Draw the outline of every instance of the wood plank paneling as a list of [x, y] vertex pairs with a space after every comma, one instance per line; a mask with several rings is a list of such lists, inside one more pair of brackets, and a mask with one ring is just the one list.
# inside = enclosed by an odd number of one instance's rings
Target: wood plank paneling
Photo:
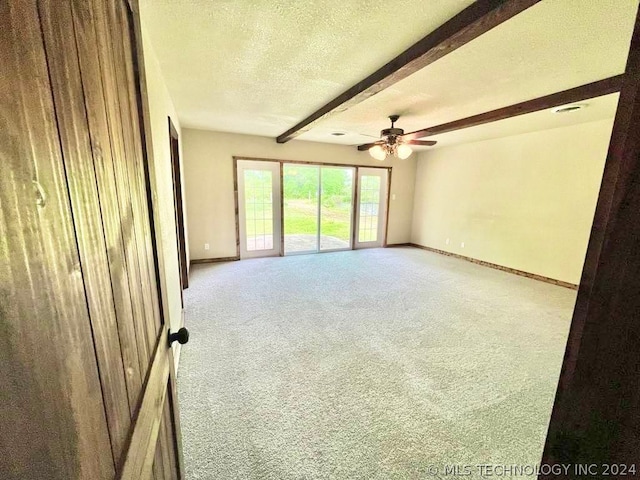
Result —
[[163, 461], [162, 450], [160, 440], [161, 435], [159, 434], [155, 452], [154, 457], [152, 472], [152, 478], [155, 480], [164, 480], [165, 474], [165, 469]]
[[114, 458], [118, 463], [130, 426], [130, 413], [111, 284], [93, 156], [77, 54], [71, 4], [57, 0], [41, 0], [40, 5], [40, 14], [56, 113], [74, 222], [77, 235], [81, 269], [84, 280], [105, 405]]
[[148, 347], [150, 351], [154, 350], [160, 326], [157, 313], [159, 307], [156, 301], [154, 305], [154, 291], [150, 274], [149, 256], [147, 252], [147, 245], [150, 241], [148, 227], [145, 223], [145, 212], [147, 211], [146, 194], [140, 190], [140, 183], [139, 178], [144, 168], [140, 161], [140, 144], [135, 142], [134, 131], [136, 127], [132, 120], [129, 91], [131, 87], [127, 77], [127, 62], [125, 42], [129, 32], [128, 27], [123, 21], [122, 11], [125, 7], [124, 2], [120, 1], [108, 2], [107, 11], [111, 32], [110, 36], [114, 55], [114, 70], [117, 88], [117, 99], [120, 111], [120, 119], [124, 149], [124, 160], [126, 172], [128, 190], [131, 197], [134, 247], [137, 253], [139, 280], [139, 287], [142, 293], [143, 316], [144, 322], [141, 328], [144, 332]]
[[[162, 294], [165, 285], [160, 273], [164, 269], [163, 258], [159, 253], [162, 249], [162, 237], [156, 226], [159, 219], [157, 189], [152, 179], [158, 174], [152, 156], [153, 149], [147, 134], [150, 128], [143, 59], [141, 40], [141, 29], [137, 4], [137, 0], [128, 0], [120, 4], [120, 20], [123, 27], [123, 43], [129, 99], [129, 108], [134, 143], [137, 147], [135, 151], [139, 198], [141, 202], [142, 225], [144, 234], [148, 273], [151, 288], [150, 295], [152, 300], [154, 320], [152, 326], [161, 332], [145, 393], [145, 399], [150, 398], [159, 393], [153, 389], [157, 386], [159, 370], [164, 381], [164, 398], [152, 404], [152, 408], [142, 408], [132, 438], [143, 432], [148, 424], [145, 419], [153, 418], [154, 429], [156, 419], [161, 422], [155, 437], [149, 439], [160, 444], [162, 455], [162, 472], [157, 472], [159, 476], [163, 474], [165, 479], [172, 479], [184, 478], [184, 471], [180, 470], [182, 463], [178, 463], [177, 457], [181, 452], [181, 444], [177, 405], [170, 404], [175, 392], [175, 379], [173, 353], [167, 342], [169, 325], [165, 325], [163, 314], [168, 311], [167, 296]], [[131, 447], [139, 449], [144, 446], [132, 440]], [[133, 459], [139, 458], [135, 452], [130, 452]], [[145, 463], [142, 472], [143, 477], [147, 468]], [[163, 362], [167, 362], [166, 377]], [[123, 472], [123, 478], [126, 478], [126, 468]]]
[[155, 457], [157, 439], [164, 411], [163, 407], [166, 397], [169, 374], [172, 367], [169, 360], [168, 349], [168, 335], [167, 330], [163, 328], [153, 359], [138, 416], [136, 419], [129, 447], [121, 473], [121, 480], [138, 480], [142, 478], [148, 478], [152, 473], [153, 462]]
[[[165, 410], [163, 407], [162, 412], [162, 417], [158, 434], [158, 445], [160, 449], [161, 459], [163, 467], [163, 480], [172, 480], [176, 474], [172, 471], [171, 464], [171, 457], [168, 443], [170, 439], [167, 437], [166, 422]], [[167, 405], [168, 401], [168, 396], [165, 396], [164, 405]]]
[[0, 61], [3, 71], [0, 77], [0, 160], [4, 169], [0, 179], [0, 228], [3, 233], [0, 243], [0, 323], [3, 333], [0, 337], [0, 350], [3, 424], [0, 439], [0, 476], [7, 479], [40, 478], [68, 480], [78, 478], [113, 479], [114, 468], [90, 325], [76, 237], [74, 233], [68, 194], [37, 8], [34, 1], [23, 0], [0, 1]]
[[152, 201], [150, 169], [147, 161], [146, 140], [141, 118], [142, 114], [141, 97], [139, 90], [138, 68], [135, 42], [132, 38], [133, 32], [133, 23], [128, 5], [124, 0], [120, 4], [120, 21], [122, 26], [125, 67], [127, 82], [127, 91], [129, 98], [129, 111], [135, 148], [135, 167], [138, 193], [140, 202], [141, 224], [144, 235], [144, 249], [147, 259], [147, 267], [150, 285], [150, 294], [152, 303], [154, 318], [152, 325], [155, 329], [156, 337], [160, 326], [165, 324], [160, 304], [160, 284], [158, 267], [156, 260], [159, 256], [154, 243], [152, 240], [156, 235], [155, 221], [151, 213]]
[[174, 444], [174, 426], [172, 420], [173, 413], [171, 409], [171, 385], [169, 384], [167, 388], [167, 393], [164, 402], [163, 410], [159, 428], [153, 466], [153, 474], [156, 480], [172, 480], [180, 477], [179, 476], [177, 461], [177, 453]]
[[[129, 5], [132, 31], [131, 39], [134, 50], [135, 71], [137, 80], [136, 84], [139, 103], [141, 130], [144, 134], [142, 139], [145, 155], [146, 164], [149, 170], [149, 174], [152, 179], [157, 179], [162, 173], [161, 159], [155, 159], [152, 139], [150, 134], [152, 130], [151, 121], [151, 113], [149, 107], [150, 100], [148, 95], [145, 68], [144, 53], [138, 0], [126, 0]], [[148, 186], [150, 191], [151, 203], [151, 214], [154, 226], [152, 230], [154, 252], [163, 252], [163, 236], [154, 228], [161, 224], [160, 212], [162, 208], [159, 202], [159, 194], [157, 181], [150, 181]], [[164, 255], [156, 254], [155, 265], [159, 274], [159, 287], [161, 307], [161, 312], [170, 312], [167, 291], [167, 271], [164, 259]]]
[[[131, 180], [138, 183], [135, 187], [138, 203], [139, 224], [143, 242], [139, 245], [140, 259], [146, 257], [146, 266], [141, 261], [141, 269], [146, 268], [149, 284], [148, 294], [151, 300], [151, 323], [147, 317], [147, 329], [158, 337], [155, 353], [145, 388], [143, 403], [132, 434], [131, 446], [122, 473], [122, 478], [127, 478], [128, 472], [135, 472], [136, 459], [140, 459], [142, 454], [145, 460], [139, 473], [144, 478], [151, 469], [148, 464], [153, 444], [159, 445], [162, 465], [154, 474], [157, 478], [174, 479], [180, 478], [181, 473], [175, 460], [179, 445], [178, 419], [172, 417], [178, 411], [168, 408], [172, 392], [175, 387], [174, 364], [172, 350], [167, 340], [169, 331], [163, 316], [167, 309], [167, 297], [161, 293], [165, 282], [159, 273], [164, 267], [161, 252], [162, 237], [156, 227], [159, 217], [158, 209], [152, 209], [153, 204], [157, 205], [157, 190], [154, 183], [155, 173], [153, 159], [148, 156], [153, 150], [147, 134], [150, 127], [144, 75], [139, 14], [136, 0], [119, 2], [115, 12], [120, 23], [121, 36], [127, 85], [129, 119], [132, 137], [134, 175]], [[151, 434], [146, 445], [138, 440], [145, 437], [145, 432], [149, 425], [151, 419]], [[164, 381], [163, 398], [159, 399], [158, 382]], [[153, 400], [155, 395], [156, 400], [145, 406], [144, 401]], [[127, 123], [126, 117], [122, 122]]]
[[[170, 425], [168, 434], [174, 447], [175, 457], [175, 467], [177, 474], [177, 478], [184, 480], [185, 476], [184, 462], [184, 458], [182, 446], [182, 441], [180, 415], [177, 390], [177, 378], [175, 369], [171, 368], [170, 371], [169, 391], [167, 395], [168, 400]], [[173, 353], [171, 349], [169, 352], [170, 365], [175, 365]]]
[[[0, 350], [3, 413], [7, 416], [0, 437], [0, 478], [95, 479], [132, 478], [179, 479], [177, 422], [166, 391], [174, 392], [173, 359], [162, 317], [158, 251], [159, 239], [154, 240], [156, 212], [151, 210], [152, 189], [143, 124], [142, 86], [137, 68], [140, 26], [128, 0], [12, 0], [0, 3], [0, 58], [4, 70], [0, 80], [0, 156], [4, 169], [0, 182], [0, 280], [2, 335]], [[158, 457], [152, 472], [154, 451]]]
[[73, 0], [72, 5], [79, 62], [82, 73], [82, 80], [97, 183], [112, 287], [130, 410], [131, 414], [135, 413], [140, 393], [142, 382], [134, 322], [134, 317], [130, 289], [130, 278], [127, 270], [126, 253], [123, 240], [129, 236], [126, 230], [126, 222], [121, 221], [120, 203], [117, 193], [113, 149], [112, 150], [105, 100], [105, 83], [102, 78], [105, 71], [99, 62], [104, 59], [100, 54], [93, 10], [97, 1], [104, 0]]
[[145, 306], [140, 273], [134, 216], [134, 211], [129, 178], [128, 158], [125, 148], [123, 136], [124, 125], [121, 120], [120, 86], [116, 76], [117, 60], [111, 36], [118, 30], [112, 24], [109, 13], [109, 3], [105, 0], [94, 0], [93, 9], [103, 83], [109, 133], [114, 161], [115, 187], [120, 211], [121, 235], [125, 251], [126, 266], [129, 277], [130, 287], [129, 292], [133, 309], [133, 315], [139, 362], [139, 369], [143, 382], [149, 366], [151, 352], [150, 343], [147, 337]]
[[[166, 475], [167, 480], [172, 480], [178, 478], [178, 474], [177, 453], [175, 448], [175, 444], [173, 440], [175, 438], [174, 427], [172, 420], [173, 413], [171, 407], [172, 400], [171, 397], [171, 385], [169, 382], [166, 398], [165, 400], [161, 434], [164, 439], [166, 452], [165, 463], [164, 461], [167, 470]], [[171, 375], [169, 380], [171, 381]]]

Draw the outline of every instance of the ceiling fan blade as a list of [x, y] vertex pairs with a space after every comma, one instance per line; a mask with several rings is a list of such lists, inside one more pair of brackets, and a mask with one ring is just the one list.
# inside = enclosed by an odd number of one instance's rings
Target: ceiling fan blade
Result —
[[375, 145], [379, 145], [383, 143], [382, 141], [378, 141], [378, 142], [369, 143], [360, 145], [356, 148], [360, 151], [365, 151]]
[[435, 145], [438, 141], [433, 141], [411, 140], [410, 140], [403, 142], [411, 145], [426, 146], [431, 146]]

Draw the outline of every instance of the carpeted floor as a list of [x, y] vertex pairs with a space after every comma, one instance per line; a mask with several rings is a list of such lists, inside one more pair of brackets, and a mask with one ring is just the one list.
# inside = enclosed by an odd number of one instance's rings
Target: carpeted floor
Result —
[[408, 247], [261, 259], [191, 267], [190, 287], [186, 292], [186, 322], [192, 337], [181, 353], [178, 384], [187, 479], [392, 479], [453, 478], [443, 470], [454, 463], [469, 474], [463, 478], [482, 478], [478, 465], [531, 465], [539, 463], [576, 292], [460, 260]]

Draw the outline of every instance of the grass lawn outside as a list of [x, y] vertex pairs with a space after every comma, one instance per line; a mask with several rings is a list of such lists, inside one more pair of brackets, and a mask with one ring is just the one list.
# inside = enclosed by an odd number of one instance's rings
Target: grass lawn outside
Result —
[[[315, 201], [304, 199], [295, 199], [284, 202], [284, 235], [317, 235], [317, 205]], [[323, 236], [335, 237], [346, 242], [350, 242], [351, 212], [350, 203], [341, 205], [327, 206], [322, 206], [321, 227], [321, 232]], [[265, 212], [262, 204], [248, 205], [246, 220], [246, 231], [248, 237], [264, 235], [271, 235], [273, 231], [273, 220], [271, 211]], [[360, 241], [375, 241], [378, 217], [366, 216], [362, 220], [358, 237]]]
[[[318, 170], [304, 166], [286, 165], [284, 181], [284, 235], [318, 236]], [[320, 232], [322, 237], [330, 237], [350, 244], [352, 221], [352, 172], [344, 169], [327, 168], [322, 170], [322, 196], [320, 212]], [[271, 194], [271, 177], [255, 173], [246, 177], [245, 204], [245, 214], [246, 236], [254, 238], [272, 236], [274, 231], [273, 218], [273, 200]], [[378, 216], [366, 210], [361, 215], [358, 236], [359, 242], [376, 241]], [[365, 203], [375, 203], [373, 199], [364, 198]]]
[[[318, 231], [317, 216], [317, 204], [314, 200], [298, 199], [291, 199], [284, 202], [284, 234], [304, 234], [317, 235]], [[350, 237], [351, 217], [351, 205], [347, 203], [331, 206], [323, 205], [321, 211], [321, 233], [325, 236], [331, 236], [349, 242]]]

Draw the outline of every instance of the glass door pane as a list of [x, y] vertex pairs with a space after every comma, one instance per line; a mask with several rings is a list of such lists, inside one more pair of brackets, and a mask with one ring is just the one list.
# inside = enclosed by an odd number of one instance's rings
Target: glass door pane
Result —
[[376, 176], [364, 175], [361, 178], [360, 201], [358, 242], [374, 242], [378, 240], [378, 223], [380, 199], [380, 177]]
[[269, 171], [248, 169], [244, 171], [244, 188], [246, 233], [246, 251], [273, 250], [273, 196], [272, 187], [273, 177], [272, 172]]
[[354, 177], [354, 169], [342, 167], [321, 167], [321, 199], [320, 222], [320, 250], [330, 250], [351, 249], [352, 218]]
[[318, 251], [319, 217], [319, 167], [311, 165], [283, 164], [284, 220], [284, 254], [301, 253], [310, 253]]
[[280, 170], [278, 162], [238, 160], [237, 168], [240, 242], [240, 258], [245, 258], [280, 255], [280, 227]]
[[358, 173], [358, 182], [359, 188], [357, 219], [357, 226], [356, 247], [371, 247], [382, 246], [384, 239], [384, 232], [386, 211], [387, 187], [387, 178], [388, 172], [386, 169], [374, 168], [359, 168]]

